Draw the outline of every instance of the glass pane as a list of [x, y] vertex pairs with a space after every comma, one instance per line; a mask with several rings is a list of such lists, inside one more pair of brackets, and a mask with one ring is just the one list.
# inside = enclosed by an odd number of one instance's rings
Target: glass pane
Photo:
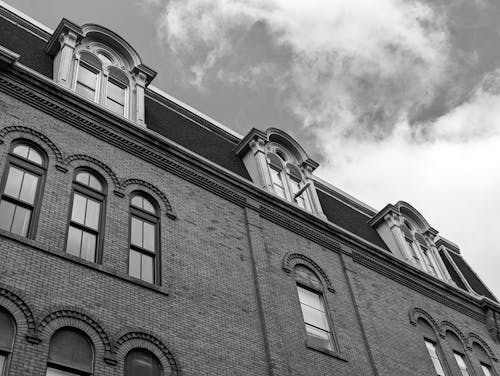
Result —
[[144, 233], [143, 243], [143, 247], [151, 251], [155, 251], [155, 226], [147, 222], [143, 222], [144, 224], [144, 230], [143, 235]]
[[445, 374], [438, 355], [437, 350], [434, 344], [430, 342], [426, 341], [425, 340], [426, 345], [436, 372], [438, 376], [445, 376]]
[[82, 236], [81, 253], [80, 257], [86, 260], [91, 262], [95, 262], [96, 237], [95, 235], [87, 232], [83, 231]]
[[72, 372], [78, 370], [80, 375], [87, 375], [91, 374], [93, 366], [93, 352], [91, 344], [87, 336], [83, 332], [70, 328], [66, 327], [56, 331], [52, 336], [49, 347], [48, 361], [55, 364], [69, 366]]
[[329, 332], [329, 328], [326, 316], [327, 315], [323, 312], [303, 304], [301, 306], [304, 318], [304, 322], [306, 323], [322, 329]]
[[68, 253], [79, 257], [80, 255], [81, 240], [82, 236], [82, 231], [78, 229], [71, 226], [70, 226], [68, 230], [68, 235], [66, 252]]
[[86, 226], [95, 230], [97, 230], [99, 225], [100, 205], [100, 203], [96, 201], [89, 199], [87, 199], [87, 206], [86, 211], [85, 226]]
[[17, 206], [15, 211], [14, 218], [12, 224], [11, 232], [22, 236], [26, 236], [28, 231], [29, 223], [31, 216], [31, 210], [24, 208], [20, 206]]
[[142, 224], [143, 222], [138, 219], [134, 217], [132, 217], [131, 224], [131, 244], [141, 247], [143, 246], [142, 239]]
[[18, 145], [13, 149], [13, 153], [23, 158], [28, 159], [29, 147], [25, 145]]
[[153, 204], [152, 206], [151, 202], [146, 199], [145, 198], [143, 203], [144, 205], [144, 210], [149, 212], [153, 214], [155, 214], [155, 210]]
[[79, 83], [85, 86], [90, 89], [93, 89], [95, 92], [97, 81], [97, 73], [94, 72], [82, 65], [80, 65], [78, 71], [78, 83]]
[[122, 106], [122, 109], [125, 102], [125, 89], [121, 86], [117, 85], [117, 84], [110, 80], [111, 81], [108, 81], [107, 93], [107, 97], [117, 104]]
[[76, 86], [76, 93], [90, 100], [94, 101], [95, 99], [95, 90], [89, 88], [79, 83], [77, 83]]
[[83, 224], [85, 223], [85, 216], [87, 199], [79, 194], [75, 193], [74, 196], [73, 200], [73, 204], [71, 220], [78, 223]]
[[306, 331], [308, 338], [308, 342], [312, 345], [317, 347], [324, 348], [331, 350], [333, 350], [330, 335], [330, 333], [310, 326], [306, 324]]
[[143, 254], [142, 255], [142, 261], [141, 274], [142, 278], [141, 279], [147, 282], [153, 283], [154, 277], [153, 262], [153, 258], [150, 256]]
[[17, 199], [18, 200], [21, 189], [24, 172], [19, 169], [14, 167], [10, 167], [5, 187], [4, 194], [8, 195]]
[[33, 204], [34, 202], [36, 191], [38, 181], [38, 177], [29, 173], [25, 172], [19, 199], [28, 203]]
[[134, 196], [131, 201], [131, 205], [144, 210], [153, 214], [157, 213], [156, 212], [151, 202], [145, 198], [141, 196]]
[[0, 375], [3, 375], [3, 371], [5, 363], [5, 356], [4, 356], [0, 354]]
[[130, 250], [129, 265], [129, 275], [133, 277], [140, 278], [141, 276], [141, 255], [140, 253], [133, 250]]
[[155, 356], [150, 352], [146, 350], [140, 349], [132, 349], [127, 355], [125, 359], [125, 376], [162, 376], [162, 368], [159, 362]]
[[80, 374], [64, 371], [50, 367], [48, 367], [47, 370], [46, 376], [77, 376]]
[[303, 288], [299, 286], [297, 286], [300, 302], [307, 305], [320, 310], [323, 310], [323, 306], [320, 295], [316, 293]]
[[112, 100], [108, 99], [106, 103], [106, 107], [108, 108], [113, 112], [120, 115], [124, 115], [124, 106], [115, 102]]
[[0, 228], [7, 231], [10, 231], [14, 215], [15, 209], [16, 206], [8, 201], [2, 200], [0, 203]]
[[[13, 320], [11, 316], [7, 311], [0, 308], [0, 348], [4, 350], [8, 350], [12, 348], [13, 343], [15, 334], [15, 325]], [[2, 369], [0, 366], [0, 370]]]
[[492, 374], [490, 370], [490, 366], [489, 366], [482, 364], [481, 363], [481, 368], [484, 375], [485, 376], [492, 376]]
[[140, 196], [133, 196], [131, 200], [131, 205], [142, 209], [143, 207], [143, 198]]
[[85, 185], [89, 185], [90, 174], [87, 172], [81, 172], [77, 174], [75, 180]]
[[30, 161], [40, 165], [42, 164], [43, 160], [40, 154], [32, 148], [30, 146], [29, 151], [29, 153], [27, 159], [30, 160]]
[[463, 355], [454, 352], [454, 355], [457, 363], [461, 372], [462, 376], [469, 376], [469, 372], [468, 372], [466, 364], [464, 360]]
[[89, 182], [88, 186], [89, 185], [92, 188], [100, 192], [102, 192], [102, 185], [98, 179], [93, 175], [90, 175]]

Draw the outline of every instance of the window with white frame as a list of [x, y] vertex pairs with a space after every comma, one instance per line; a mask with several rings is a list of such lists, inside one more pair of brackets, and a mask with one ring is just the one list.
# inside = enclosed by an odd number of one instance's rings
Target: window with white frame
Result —
[[308, 196], [307, 187], [304, 182], [302, 174], [299, 167], [294, 163], [293, 159], [280, 150], [275, 150], [267, 153], [267, 158], [272, 187], [275, 194], [288, 201], [297, 204], [300, 208], [311, 211], [310, 200]]

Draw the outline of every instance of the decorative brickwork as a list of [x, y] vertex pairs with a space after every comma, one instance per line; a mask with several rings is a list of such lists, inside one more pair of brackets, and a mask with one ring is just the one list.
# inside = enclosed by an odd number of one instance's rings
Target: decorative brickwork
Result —
[[25, 335], [28, 342], [34, 343], [38, 343], [39, 339], [35, 327], [35, 321], [34, 316], [31, 310], [22, 298], [17, 294], [13, 292], [13, 288], [0, 283], [0, 305], [12, 314], [16, 322], [17, 330]]
[[409, 315], [410, 319], [410, 323], [415, 326], [417, 325], [417, 321], [420, 317], [421, 318], [425, 319], [433, 328], [436, 333], [439, 337], [444, 338], [444, 335], [438, 323], [437, 322], [429, 313], [422, 309], [417, 307], [415, 307], [410, 310]]

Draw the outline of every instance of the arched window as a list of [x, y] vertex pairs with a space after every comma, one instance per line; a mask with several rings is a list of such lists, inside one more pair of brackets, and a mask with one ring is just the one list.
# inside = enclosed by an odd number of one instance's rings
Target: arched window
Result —
[[473, 342], [472, 349], [474, 354], [479, 361], [480, 363], [481, 370], [484, 376], [495, 376], [496, 374], [493, 368], [491, 360], [489, 356], [482, 346], [475, 342]]
[[436, 334], [432, 327], [423, 319], [419, 318], [417, 322], [418, 326], [422, 333], [424, 338], [424, 342], [432, 363], [437, 376], [446, 376], [443, 358]]
[[7, 231], [23, 236], [30, 237], [34, 237], [36, 219], [40, 209], [42, 188], [46, 167], [46, 160], [39, 149], [27, 143], [14, 143], [9, 155], [1, 183], [0, 220], [0, 228]]
[[116, 66], [121, 64], [110, 54], [106, 54], [100, 51], [96, 56], [92, 52], [82, 51], [76, 69], [74, 88], [76, 93], [90, 100], [101, 104], [117, 114], [128, 117], [128, 104], [129, 80], [123, 72]]
[[125, 362], [125, 369], [124, 376], [160, 376], [163, 374], [162, 367], [159, 361], [155, 355], [149, 351], [142, 349], [133, 349], [126, 355]]
[[158, 251], [159, 247], [159, 217], [157, 213], [156, 204], [148, 197], [142, 194], [134, 194], [131, 199], [130, 206], [130, 243], [129, 266], [129, 275], [151, 283], [159, 282], [158, 274], [159, 275]]
[[321, 349], [325, 349], [331, 351], [336, 351], [333, 335], [330, 326], [329, 316], [323, 294], [323, 286], [321, 282], [314, 272], [306, 266], [300, 265], [296, 265], [294, 270], [298, 294], [304, 322], [307, 336], [307, 345], [314, 348]]
[[77, 170], [73, 183], [73, 189], [70, 222], [69, 222], [66, 249], [68, 253], [74, 255], [91, 262], [98, 262], [98, 252], [101, 248], [104, 217], [104, 203], [106, 190], [102, 179], [92, 172], [87, 170]]
[[469, 362], [465, 354], [465, 351], [462, 344], [459, 339], [454, 333], [450, 331], [446, 331], [446, 339], [452, 350], [456, 362], [462, 376], [470, 376], [469, 368], [470, 368]]
[[51, 338], [49, 348], [49, 352], [46, 376], [61, 376], [84, 375], [93, 375], [93, 347], [87, 335], [78, 330], [70, 328], [63, 328], [56, 331]]
[[15, 334], [15, 330], [16, 330], [14, 321], [10, 314], [5, 310], [0, 308], [0, 376], [6, 375], [7, 363], [8, 357], [12, 350]]
[[299, 167], [294, 164], [291, 159], [286, 156], [284, 152], [280, 150], [276, 150], [275, 153], [271, 152], [267, 153], [267, 159], [269, 167], [269, 171], [271, 178], [272, 187], [274, 191], [278, 196], [296, 204], [300, 207], [311, 212], [311, 208], [306, 188], [303, 182], [303, 178]]

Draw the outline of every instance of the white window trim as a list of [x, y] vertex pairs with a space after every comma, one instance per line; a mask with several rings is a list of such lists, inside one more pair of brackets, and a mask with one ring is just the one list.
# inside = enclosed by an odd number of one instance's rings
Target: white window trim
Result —
[[[129, 118], [128, 113], [129, 115], [129, 95], [130, 85], [123, 82], [119, 79], [108, 73], [106, 76], [106, 83], [103, 90], [104, 92], [104, 106], [109, 109], [107, 106], [108, 96], [107, 97], [108, 85], [110, 79], [116, 83], [116, 85], [121, 87], [125, 90], [124, 103], [123, 116], [127, 118]], [[111, 111], [115, 114], [117, 112]]]

